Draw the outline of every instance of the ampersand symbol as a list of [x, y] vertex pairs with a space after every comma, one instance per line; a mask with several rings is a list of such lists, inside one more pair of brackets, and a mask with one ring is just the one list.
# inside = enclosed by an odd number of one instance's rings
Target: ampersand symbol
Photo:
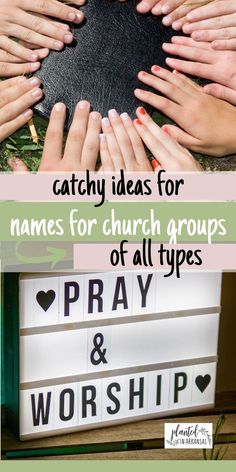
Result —
[[93, 341], [94, 347], [94, 348], [91, 353], [90, 356], [91, 363], [94, 365], [98, 365], [102, 362], [104, 364], [108, 363], [107, 362], [106, 357], [105, 359], [106, 349], [101, 349], [102, 345], [103, 345], [104, 339], [103, 335], [101, 333], [97, 333], [94, 337]]

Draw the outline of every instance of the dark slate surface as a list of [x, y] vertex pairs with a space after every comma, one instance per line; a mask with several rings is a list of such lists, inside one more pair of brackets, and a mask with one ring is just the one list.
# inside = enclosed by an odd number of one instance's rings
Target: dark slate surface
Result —
[[150, 14], [146, 15], [139, 15], [135, 8], [137, 0], [130, 0], [126, 3], [114, 2], [110, 0], [88, 0], [87, 4], [81, 9], [85, 12], [86, 20], [83, 25], [75, 29], [75, 41], [73, 45], [65, 48], [61, 53], [52, 52], [48, 58], [43, 62], [42, 69], [34, 75], [42, 79], [46, 99], [35, 107], [42, 114], [48, 117], [53, 104], [59, 101], [63, 101], [69, 109], [68, 123], [70, 123], [76, 103], [81, 99], [90, 100], [93, 109], [98, 111], [105, 117], [109, 109], [116, 108], [119, 113], [126, 111], [134, 117], [136, 107], [141, 104], [134, 96], [133, 91], [135, 87], [140, 87], [141, 83], [136, 78], [138, 71], [147, 70], [154, 64], [164, 65], [165, 54], [161, 48], [162, 43], [169, 40], [173, 34], [173, 30], [162, 25], [160, 17], [155, 17]]

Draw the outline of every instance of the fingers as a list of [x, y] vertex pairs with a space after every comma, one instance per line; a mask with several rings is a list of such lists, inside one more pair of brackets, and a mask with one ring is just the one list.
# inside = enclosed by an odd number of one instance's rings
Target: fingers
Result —
[[[23, 113], [8, 121], [0, 125], [0, 142], [4, 141], [5, 139], [14, 133], [23, 126], [32, 118], [33, 114], [32, 110], [28, 109], [29, 110], [26, 109]], [[12, 115], [14, 116], [14, 112]]]
[[149, 171], [151, 170], [151, 166], [149, 161], [143, 144], [141, 139], [134, 126], [133, 122], [127, 113], [123, 113], [121, 116], [122, 121], [125, 128], [128, 136], [130, 140], [137, 165], [139, 166], [139, 170], [145, 171]]
[[181, 30], [182, 27], [185, 21], [186, 21], [185, 18], [187, 14], [190, 10], [194, 8], [193, 3], [189, 2], [189, 6], [187, 2], [181, 2], [182, 4], [168, 15], [163, 18], [162, 22], [165, 26], [169, 26], [171, 25], [174, 30]]
[[2, 80], [0, 82], [0, 93], [2, 94], [4, 90], [7, 90], [14, 85], [16, 85], [22, 82], [22, 80], [25, 80], [25, 78], [22, 79], [22, 77], [15, 77], [10, 79]]
[[171, 78], [166, 82], [165, 77], [161, 80], [162, 71], [159, 72], [159, 77], [156, 76], [159, 70], [157, 66], [153, 66], [152, 70], [154, 71], [155, 75], [149, 74], [143, 71], [138, 74], [139, 81], [140, 80], [147, 85], [154, 88], [163, 94], [167, 96], [177, 104], [180, 104], [184, 99], [185, 94], [184, 91], [175, 86], [175, 77], [171, 73]]
[[42, 171], [47, 171], [51, 170], [54, 166], [58, 164], [62, 158], [62, 151], [64, 131], [64, 127], [66, 115], [66, 106], [62, 103], [57, 103], [53, 108], [51, 114], [47, 131], [45, 141], [43, 154], [40, 165], [39, 170]]
[[236, 38], [236, 27], [232, 27], [230, 28], [216, 29], [192, 31], [194, 32], [191, 34], [192, 38], [196, 40], [197, 41], [206, 41], [211, 42], [215, 40], [228, 40], [232, 38]]
[[41, 89], [37, 87], [35, 87], [30, 91], [22, 95], [18, 98], [10, 103], [4, 106], [1, 110], [0, 121], [0, 125], [3, 125], [9, 121], [13, 120], [17, 117], [23, 113], [34, 104], [39, 101], [42, 97], [43, 93]]
[[161, 1], [157, 3], [157, 5], [153, 7], [152, 12], [152, 14], [157, 15], [166, 15], [170, 13], [174, 10], [184, 2], [184, 0], [161, 0]]
[[0, 77], [13, 77], [22, 75], [26, 75], [37, 71], [41, 66], [40, 62], [38, 62], [19, 64], [4, 62], [0, 62]]
[[[163, 126], [163, 130], [159, 127], [145, 111], [144, 108], [141, 107], [137, 109], [137, 115], [140, 121], [146, 126], [156, 139], [158, 139], [160, 142], [165, 148], [165, 149], [170, 155], [173, 154], [177, 157], [182, 155], [182, 148], [175, 140], [171, 139], [171, 138], [167, 132], [162, 132], [167, 130]], [[161, 161], [159, 157], [159, 161], [161, 164]]]
[[198, 145], [198, 140], [194, 137], [187, 133], [181, 129], [174, 125], [165, 125], [161, 128], [167, 133], [174, 139], [182, 146], [186, 148], [192, 149], [196, 146]]
[[92, 112], [89, 116], [86, 138], [85, 139], [83, 148], [81, 161], [82, 169], [86, 170], [90, 170], [94, 171], [96, 167], [97, 158], [99, 153], [100, 141], [99, 137], [101, 129], [101, 115], [96, 112]]
[[[73, 35], [68, 32], [64, 32], [64, 41], [54, 39], [43, 35], [43, 34], [36, 32], [29, 28], [18, 24], [9, 28], [8, 34], [13, 35], [17, 38], [26, 42], [32, 43], [38, 46], [38, 47], [47, 48], [51, 50], [59, 51], [63, 50], [64, 44], [70, 44], [73, 40]], [[37, 16], [37, 21], [41, 21]]]
[[25, 163], [19, 158], [13, 158], [8, 160], [8, 164], [12, 171], [16, 173], [22, 173], [29, 172], [29, 170]]
[[[36, 89], [37, 90], [40, 86], [41, 82], [38, 78], [34, 77], [28, 80], [24, 77], [20, 77], [16, 83], [16, 84], [8, 88], [5, 88], [3, 93], [3, 90], [1, 90], [0, 99], [0, 109], [3, 109], [4, 106], [13, 102], [19, 98], [27, 92], [32, 89]], [[1, 118], [4, 120], [4, 117]], [[0, 121], [1, 123], [1, 119], [0, 117]]]
[[64, 159], [68, 160], [75, 166], [79, 169], [80, 165], [81, 165], [82, 153], [84, 145], [87, 132], [88, 123], [90, 110], [90, 103], [87, 101], [80, 101], [77, 105], [75, 111], [72, 123], [68, 135], [64, 155]]
[[158, 0], [141, 0], [139, 4], [138, 2], [137, 9], [137, 11], [144, 14], [149, 12], [157, 3]]
[[[134, 93], [136, 97], [145, 102], [158, 109], [171, 118], [175, 120], [177, 115], [178, 117], [181, 112], [181, 109], [179, 105], [171, 101], [171, 97], [175, 96], [175, 99], [179, 104], [184, 105], [190, 96], [195, 96], [197, 91], [202, 89], [198, 86], [197, 86], [189, 79], [180, 74], [170, 72], [163, 68], [159, 68], [158, 66], [152, 66], [152, 73], [159, 77], [167, 83], [166, 88], [165, 89], [161, 83], [161, 91], [169, 98], [162, 97], [150, 92], [144, 90], [136, 89]], [[152, 83], [152, 87], [159, 91], [160, 82], [153, 76]], [[143, 76], [138, 77], [143, 81]], [[167, 85], [171, 84], [171, 88]]]
[[107, 117], [106, 117], [102, 119], [102, 127], [103, 133], [105, 136], [110, 155], [112, 159], [115, 171], [119, 171], [121, 169], [125, 170], [125, 165], [123, 157], [113, 129], [109, 120]]
[[188, 34], [193, 32], [194, 31], [199, 30], [203, 30], [226, 29], [224, 28], [235, 26], [236, 22], [236, 17], [235, 13], [231, 15], [219, 16], [215, 18], [208, 18], [208, 19], [197, 22], [188, 23], [183, 27], [184, 32]]
[[148, 159], [141, 139], [137, 132], [131, 119], [127, 113], [123, 113], [121, 116], [114, 110], [109, 110], [109, 121], [106, 117], [103, 121], [103, 129], [107, 134], [101, 137], [101, 143], [103, 155], [102, 160], [102, 168], [110, 170], [112, 161], [114, 170], [118, 171], [121, 169], [128, 171], [152, 171], [152, 169]]
[[[44, 15], [63, 20], [77, 23], [81, 23], [83, 21], [84, 17], [83, 13], [74, 8], [70, 7], [71, 6], [63, 5], [60, 1], [50, 0], [34, 0], [34, 2], [31, 0], [24, 0], [24, 6], [26, 10], [38, 13]], [[84, 1], [78, 1], [80, 0], [71, 2], [79, 6], [84, 4]]]
[[[44, 49], [37, 51], [33, 51], [30, 49], [28, 49], [21, 45], [17, 42], [12, 40], [5, 36], [1, 35], [0, 38], [0, 48], [11, 55], [10, 57], [5, 54], [5, 59], [2, 59], [8, 62], [35, 62], [39, 60], [40, 59], [44, 59], [49, 54], [49, 50], [48, 49]], [[22, 60], [23, 61], [15, 60], [18, 58]]]
[[236, 38], [232, 39], [226, 40], [216, 40], [212, 42], [212, 48], [216, 50], [236, 50]]
[[[20, 57], [10, 53], [6, 50], [0, 49], [0, 62], [11, 63], [20, 64], [24, 63], [24, 60]], [[41, 60], [48, 56], [49, 52], [49, 50], [47, 49], [39, 49], [35, 51], [35, 52], [39, 60]], [[12, 43], [16, 44], [16, 42], [12, 41]]]
[[[27, 29], [28, 33], [31, 37], [27, 38], [28, 42], [34, 43], [44, 47], [48, 47], [51, 49], [50, 45], [53, 45], [53, 39], [57, 40], [65, 44], [70, 44], [73, 40], [73, 35], [70, 31], [66, 30], [65, 31], [63, 27], [59, 27], [53, 22], [43, 18], [37, 15], [33, 15], [22, 11], [18, 16], [17, 20], [19, 25]], [[43, 36], [45, 40], [45, 44], [40, 44], [36, 39], [40, 37], [36, 34]]]
[[142, 107], [137, 109], [137, 113], [138, 119], [134, 120], [134, 125], [138, 133], [145, 144], [152, 154], [158, 161], [162, 167], [171, 163], [171, 158], [169, 153], [163, 144], [162, 139], [166, 139], [165, 135], [158, 126], [153, 121], [148, 115]]
[[187, 74], [203, 78], [214, 80], [213, 73], [214, 75], [214, 70], [211, 65], [207, 64], [203, 64], [198, 62], [185, 61], [171, 58], [166, 58], [166, 64], [170, 67], [177, 70]]
[[212, 63], [216, 54], [215, 51], [212, 51], [195, 47], [188, 46], [170, 43], [163, 43], [163, 50], [167, 53], [175, 56], [179, 56], [188, 60], [208, 64]]
[[230, 1], [225, 1], [219, 0], [221, 1], [211, 2], [206, 5], [200, 7], [193, 10], [187, 14], [187, 20], [193, 22], [194, 22], [210, 18], [227, 14], [235, 13], [235, 2], [234, 0]]
[[100, 134], [100, 153], [101, 161], [102, 165], [100, 171], [105, 172], [111, 171], [109, 172], [115, 171], [114, 163], [109, 150], [106, 136], [104, 134]]
[[207, 85], [203, 87], [204, 92], [215, 97], [228, 102], [234, 105], [236, 105], [236, 91], [222, 85], [216, 83], [212, 83]]
[[203, 49], [210, 51], [212, 50], [211, 47], [211, 45], [206, 42], [195, 41], [195, 40], [190, 37], [180, 36], [174, 36], [170, 39], [173, 44], [192, 47]]
[[126, 170], [134, 170], [136, 162], [135, 156], [133, 150], [132, 144], [130, 140], [125, 127], [121, 118], [115, 110], [109, 110], [109, 120], [113, 131], [120, 149]]

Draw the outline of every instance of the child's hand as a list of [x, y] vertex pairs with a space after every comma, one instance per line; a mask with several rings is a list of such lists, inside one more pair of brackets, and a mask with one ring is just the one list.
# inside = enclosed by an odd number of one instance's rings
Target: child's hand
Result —
[[[101, 129], [101, 117], [99, 113], [95, 112], [90, 113], [90, 104], [84, 100], [78, 103], [66, 142], [65, 148], [63, 153], [63, 147], [64, 127], [66, 115], [66, 106], [62, 103], [56, 104], [52, 110], [45, 141], [42, 159], [39, 167], [39, 171], [49, 172], [66, 172], [91, 170], [95, 170], [99, 149], [99, 136]], [[8, 162], [13, 171], [18, 172], [24, 172], [28, 170], [24, 163], [19, 159], [14, 159]]]
[[162, 169], [172, 172], [179, 171], [201, 171], [203, 170], [201, 166], [193, 157], [188, 150], [184, 148], [168, 135], [168, 129], [165, 125], [162, 130], [146, 112], [144, 108], [140, 107], [136, 111], [138, 119], [134, 120], [135, 127], [141, 138], [156, 160], [155, 171]]
[[135, 128], [131, 119], [126, 112], [120, 116], [114, 109], [109, 112], [109, 118], [103, 118], [102, 123], [103, 135], [101, 135], [100, 153], [102, 165], [101, 171], [118, 171], [121, 169], [128, 171], [152, 171], [152, 168], [145, 151], [144, 146]]
[[215, 49], [223, 49], [236, 50], [236, 5], [235, 0], [216, 0], [206, 5], [196, 9], [187, 15], [187, 19], [188, 23], [182, 28], [184, 32], [191, 35], [194, 40], [201, 41], [212, 41], [212, 47]]
[[40, 100], [43, 96], [43, 92], [40, 88], [40, 80], [36, 78], [29, 79], [27, 80], [24, 76], [11, 79], [0, 82], [0, 142], [1, 142], [27, 123], [33, 115], [33, 113], [30, 107]]
[[209, 154], [215, 156], [222, 156], [234, 153], [236, 150], [236, 139], [235, 135], [236, 123], [236, 109], [228, 103], [206, 94], [200, 86], [184, 76], [176, 73], [172, 73], [164, 69], [157, 66], [152, 66], [152, 75], [145, 72], [140, 72], [138, 77], [142, 82], [160, 92], [163, 96], [147, 91], [136, 89], [135, 92], [136, 97], [159, 110], [174, 121], [179, 127], [171, 125], [165, 125], [165, 129], [181, 144], [185, 147], [197, 152]]
[[[34, 61], [39, 59], [37, 52], [14, 42], [9, 38], [13, 37], [35, 45], [40, 47], [58, 51], [62, 50], [65, 44], [70, 44], [73, 40], [73, 35], [65, 24], [53, 21], [52, 18], [77, 23], [81, 23], [84, 18], [84, 14], [76, 9], [55, 0], [48, 0], [46, 1], [36, 0], [0, 0], [0, 36], [7, 37], [1, 39], [0, 47], [6, 51], [27, 61]], [[70, 0], [76, 5], [82, 5], [85, 0]]]
[[197, 42], [190, 38], [182, 37], [172, 37], [172, 44], [166, 43], [163, 44], [164, 51], [175, 56], [180, 56], [185, 59], [187, 59], [187, 61], [170, 58], [166, 58], [167, 65], [182, 72], [195, 76], [203, 78], [217, 82], [204, 87], [205, 92], [227, 101], [236, 105], [236, 51], [217, 51], [212, 49], [210, 44], [206, 42]]

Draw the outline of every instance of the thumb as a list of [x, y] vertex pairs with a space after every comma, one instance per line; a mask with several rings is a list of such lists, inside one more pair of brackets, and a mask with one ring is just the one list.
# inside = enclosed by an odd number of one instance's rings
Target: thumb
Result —
[[30, 171], [23, 161], [19, 158], [14, 157], [8, 160], [8, 164], [12, 171], [16, 173], [20, 173], [24, 172], [25, 173]]
[[191, 148], [195, 147], [199, 143], [197, 139], [174, 125], [166, 125], [166, 124], [161, 128], [180, 144], [186, 148]]
[[215, 97], [229, 102], [234, 105], [236, 105], [236, 90], [232, 89], [216, 83], [212, 83], [207, 85], [203, 87], [204, 92]]

